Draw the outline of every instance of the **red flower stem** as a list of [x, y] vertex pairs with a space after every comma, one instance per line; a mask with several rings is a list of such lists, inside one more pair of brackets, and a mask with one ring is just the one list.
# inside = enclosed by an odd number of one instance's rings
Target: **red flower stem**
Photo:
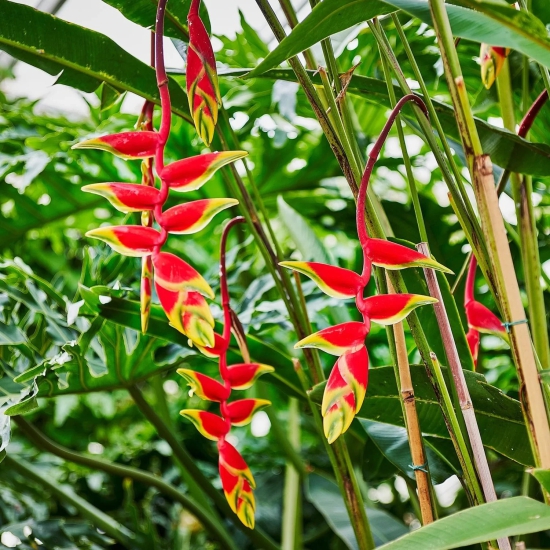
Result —
[[192, 2], [189, 11], [189, 16], [199, 16], [199, 14], [200, 0], [192, 0]]
[[465, 288], [464, 305], [465, 307], [470, 301], [474, 301], [474, 293], [475, 277], [477, 266], [477, 261], [475, 257], [472, 252]]

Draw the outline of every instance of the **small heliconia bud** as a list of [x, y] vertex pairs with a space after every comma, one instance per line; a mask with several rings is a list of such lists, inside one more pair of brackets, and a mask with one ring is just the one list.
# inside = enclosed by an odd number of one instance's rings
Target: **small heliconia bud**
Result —
[[415, 308], [424, 305], [436, 303], [439, 301], [431, 296], [416, 295], [414, 294], [389, 294], [385, 295], [377, 295], [366, 298], [363, 302], [362, 308], [367, 317], [372, 321], [382, 325], [392, 325], [401, 321]]
[[329, 444], [333, 443], [338, 437], [348, 429], [354, 419], [356, 407], [354, 393], [352, 389], [342, 376], [339, 369], [336, 365], [332, 370], [326, 385], [323, 397], [321, 412], [323, 416], [323, 424], [324, 432]]
[[264, 374], [274, 372], [274, 368], [268, 365], [256, 363], [245, 363], [241, 364], [236, 364], [228, 367], [228, 372], [227, 379], [230, 384], [232, 389], [239, 390], [245, 390], [250, 388], [258, 377]]
[[143, 333], [147, 332], [150, 314], [151, 301], [153, 277], [153, 272], [152, 274], [153, 266], [151, 256], [142, 257], [142, 269], [140, 289], [140, 308], [141, 328]]
[[251, 488], [255, 488], [255, 481], [249, 468], [244, 459], [234, 446], [224, 439], [218, 442], [218, 447], [220, 463], [231, 475], [240, 477], [247, 481], [250, 484]]
[[120, 183], [98, 183], [87, 185], [82, 187], [82, 191], [96, 194], [104, 197], [118, 210], [125, 213], [152, 210], [158, 202], [161, 193], [158, 189], [140, 184]]
[[363, 285], [360, 275], [352, 271], [343, 268], [315, 262], [290, 261], [280, 262], [280, 265], [297, 271], [311, 278], [319, 287], [324, 292], [332, 297], [342, 299], [355, 297]]
[[231, 389], [226, 387], [218, 381], [201, 373], [188, 369], [181, 368], [176, 370], [186, 381], [190, 387], [192, 392], [200, 398], [206, 400], [217, 402], [225, 401], [230, 395]]
[[192, 290], [197, 292], [212, 299], [216, 296], [208, 284], [200, 274], [192, 267], [183, 260], [172, 253], [161, 252], [153, 258], [153, 262], [155, 271], [155, 282], [164, 288], [173, 292], [184, 290]]
[[217, 441], [226, 435], [231, 427], [220, 416], [206, 411], [198, 410], [192, 410], [189, 409], [180, 411], [180, 415], [181, 415], [191, 420], [199, 432], [205, 437], [213, 441]]
[[479, 332], [498, 336], [508, 341], [508, 335], [505, 328], [499, 318], [486, 307], [478, 301], [473, 300], [465, 304], [465, 309], [469, 327]]
[[241, 399], [243, 400], [233, 401], [227, 405], [227, 414], [233, 426], [244, 426], [250, 423], [254, 414], [258, 411], [270, 405], [270, 401], [263, 399]]
[[187, 59], [186, 80], [190, 109], [197, 131], [207, 146], [211, 143], [218, 115], [218, 107], [221, 103], [215, 58], [209, 36], [203, 23], [200, 18], [198, 9], [200, 0], [193, 0], [188, 16], [189, 44]]
[[364, 324], [359, 322], [348, 322], [341, 324], [326, 328], [303, 339], [294, 345], [295, 349], [306, 348], [318, 348], [330, 354], [338, 356], [348, 351], [357, 351], [364, 343], [368, 330]]
[[255, 501], [251, 487], [247, 480], [231, 473], [226, 469], [220, 459], [219, 467], [219, 471], [223, 489], [227, 500], [232, 510], [236, 513], [243, 524], [252, 529], [254, 528]]
[[242, 485], [242, 487], [237, 504], [237, 515], [243, 524], [253, 530], [255, 523], [255, 499], [251, 488], [248, 482], [245, 480]]
[[206, 357], [213, 358], [219, 357], [223, 354], [227, 347], [227, 344], [224, 338], [219, 333], [214, 333], [214, 346], [203, 346], [197, 345], [197, 347]]
[[510, 51], [508, 48], [491, 46], [482, 42], [480, 50], [481, 76], [482, 81], [485, 87], [488, 89], [492, 86], [499, 74]]
[[342, 355], [337, 361], [334, 368], [338, 369], [342, 377], [353, 391], [355, 400], [355, 413], [357, 413], [362, 406], [366, 393], [368, 381], [368, 365], [369, 359], [366, 347], [362, 346], [360, 349], [354, 352], [348, 352]]
[[161, 173], [162, 179], [169, 185], [171, 189], [182, 192], [197, 190], [210, 180], [217, 170], [228, 164], [249, 155], [246, 151], [224, 151], [204, 154], [180, 160], [166, 166]]
[[417, 251], [396, 243], [382, 239], [369, 238], [365, 250], [367, 256], [374, 265], [390, 270], [395, 270], [413, 267], [420, 267], [433, 269], [448, 273], [452, 273], [452, 271], [433, 259], [426, 256]]
[[108, 135], [83, 141], [72, 146], [73, 149], [95, 149], [104, 150], [124, 159], [135, 159], [151, 157], [155, 155], [159, 141], [158, 133], [150, 131], [134, 131]]
[[216, 214], [232, 206], [238, 204], [238, 199], [222, 198], [220, 199], [204, 199], [190, 202], [178, 205], [167, 210], [163, 213], [162, 218], [163, 228], [170, 233], [177, 234], [192, 234], [204, 229]]
[[478, 331], [472, 328], [470, 328], [466, 335], [467, 342], [474, 361], [474, 366], [477, 366], [477, 362], [478, 358], [480, 341], [480, 335]]
[[184, 290], [174, 292], [162, 287], [155, 279], [155, 289], [161, 305], [167, 316], [172, 326], [182, 333], [184, 333], [183, 324], [182, 326], [183, 303], [188, 292]]
[[184, 311], [182, 319], [183, 331], [186, 336], [195, 344], [202, 347], [210, 347], [215, 345], [215, 339], [212, 325], [202, 317], [188, 311]]
[[155, 247], [162, 243], [161, 234], [153, 228], [140, 226], [126, 225], [124, 226], [116, 226], [102, 227], [88, 231], [85, 236], [99, 239], [105, 242], [114, 250], [123, 255], [135, 257], [142, 257], [152, 254]]

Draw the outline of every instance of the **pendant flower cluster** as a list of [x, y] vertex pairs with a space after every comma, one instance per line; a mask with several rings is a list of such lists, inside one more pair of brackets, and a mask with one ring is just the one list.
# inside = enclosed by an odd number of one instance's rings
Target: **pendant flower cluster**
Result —
[[326, 328], [305, 338], [296, 344], [294, 348], [317, 348], [338, 357], [326, 384], [321, 408], [325, 434], [330, 444], [348, 429], [354, 417], [361, 407], [366, 393], [368, 378], [368, 356], [365, 341], [373, 322], [383, 325], [389, 325], [402, 321], [415, 307], [436, 302], [433, 297], [410, 294], [390, 294], [365, 297], [364, 291], [370, 279], [373, 265], [391, 270], [413, 267], [429, 268], [449, 272], [449, 270], [431, 258], [404, 246], [384, 240], [369, 237], [365, 223], [365, 205], [367, 188], [372, 171], [383, 144], [395, 119], [403, 105], [408, 101], [413, 101], [426, 110], [423, 102], [415, 95], [407, 95], [400, 100], [392, 112], [369, 157], [361, 183], [357, 204], [357, 231], [363, 254], [363, 269], [360, 275], [352, 271], [338, 267], [312, 262], [287, 261], [280, 264], [301, 273], [311, 278], [329, 296], [341, 299], [355, 298], [356, 305], [363, 318], [363, 322], [349, 322]]
[[[162, 113], [160, 131], [154, 131], [152, 124], [152, 105], [146, 104], [143, 111], [141, 130], [114, 134], [88, 140], [77, 144], [74, 148], [89, 148], [105, 150], [125, 159], [142, 159], [142, 184], [111, 182], [84, 186], [82, 190], [104, 196], [121, 212], [142, 212], [142, 225], [130, 225], [102, 227], [89, 231], [87, 235], [104, 241], [122, 255], [143, 257], [141, 293], [142, 331], [147, 331], [153, 280], [158, 298], [172, 326], [184, 334], [199, 347], [215, 347], [214, 320], [205, 298], [214, 299], [214, 293], [202, 276], [190, 265], [180, 258], [162, 250], [169, 234], [192, 234], [204, 228], [217, 213], [238, 203], [234, 198], [204, 199], [185, 203], [163, 210], [170, 189], [180, 192], [197, 190], [208, 181], [220, 167], [244, 157], [247, 153], [243, 151], [215, 152], [188, 158], [164, 165], [164, 153], [171, 127], [171, 108], [163, 52], [163, 36], [165, 0], [159, 3], [154, 45], [157, 82], [161, 98]], [[208, 36], [198, 16], [199, 1], [193, 1], [189, 16], [195, 30], [189, 34], [199, 43], [190, 48], [203, 53], [199, 60], [190, 55], [195, 72], [204, 56], [211, 65], [207, 72], [218, 97], [217, 81], [213, 78], [215, 63], [206, 43]], [[195, 94], [200, 94], [201, 86], [200, 81], [191, 86]], [[155, 187], [153, 162], [160, 184], [160, 188]], [[216, 119], [214, 115], [210, 134], [206, 141], [210, 142]], [[203, 125], [197, 124], [198, 130], [204, 140]], [[197, 112], [205, 108], [200, 104]], [[158, 229], [152, 226], [155, 220]]]
[[204, 437], [217, 442], [219, 457], [219, 472], [222, 485], [226, 498], [232, 510], [246, 526], [252, 529], [254, 525], [255, 503], [253, 492], [255, 481], [247, 464], [239, 452], [227, 439], [232, 426], [245, 426], [250, 422], [254, 413], [270, 404], [268, 400], [250, 398], [240, 399], [229, 402], [232, 390], [245, 390], [251, 387], [256, 379], [263, 374], [274, 371], [273, 367], [256, 363], [245, 363], [228, 365], [227, 356], [231, 335], [231, 313], [227, 283], [225, 254], [228, 232], [236, 224], [245, 220], [239, 217], [230, 221], [224, 229], [221, 242], [220, 271], [222, 302], [224, 318], [223, 335], [215, 334], [215, 345], [204, 350], [208, 355], [219, 358], [219, 372], [221, 381], [188, 369], [178, 369], [178, 373], [185, 379], [193, 392], [202, 399], [219, 403], [220, 415], [202, 410], [182, 410], [179, 414], [191, 420]]
[[476, 366], [478, 358], [480, 339], [480, 333], [490, 334], [501, 337], [508, 342], [509, 338], [504, 325], [496, 315], [489, 310], [486, 306], [475, 300], [474, 295], [475, 275], [477, 267], [477, 259], [472, 255], [470, 262], [466, 283], [465, 291], [464, 306], [469, 328], [466, 338]]

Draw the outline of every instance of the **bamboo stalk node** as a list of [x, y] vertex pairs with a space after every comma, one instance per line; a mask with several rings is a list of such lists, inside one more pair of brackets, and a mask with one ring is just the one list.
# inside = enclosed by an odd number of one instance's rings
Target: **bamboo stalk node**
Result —
[[414, 392], [411, 388], [411, 390], [402, 390], [401, 393], [403, 400], [404, 403], [410, 402], [414, 402], [415, 398]]

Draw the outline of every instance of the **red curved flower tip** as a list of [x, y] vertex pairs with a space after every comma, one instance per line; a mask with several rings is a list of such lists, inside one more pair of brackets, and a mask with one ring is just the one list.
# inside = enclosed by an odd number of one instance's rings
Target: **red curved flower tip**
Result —
[[272, 404], [270, 401], [263, 399], [242, 399], [227, 404], [227, 415], [231, 421], [232, 425], [240, 427], [249, 424], [254, 414], [260, 410]]
[[255, 512], [255, 501], [250, 484], [240, 476], [234, 475], [228, 471], [220, 461], [219, 466], [220, 477], [225, 496], [231, 508], [237, 515], [243, 524], [252, 529], [254, 528], [255, 520], [254, 516]]
[[142, 269], [140, 291], [140, 308], [141, 328], [143, 333], [147, 332], [150, 314], [153, 276], [152, 271], [153, 267], [151, 255], [146, 257], [142, 258]]
[[133, 159], [154, 157], [159, 141], [158, 133], [150, 131], [133, 131], [108, 135], [83, 141], [72, 146], [72, 149], [95, 149], [104, 150], [125, 159]]
[[211, 346], [215, 343], [213, 330], [214, 322], [210, 309], [204, 298], [197, 292], [183, 290], [175, 291], [168, 290], [159, 284], [155, 276], [155, 288], [160, 302], [172, 326], [185, 335], [194, 343], [199, 346]]
[[414, 308], [424, 305], [438, 303], [437, 299], [430, 296], [417, 295], [413, 294], [389, 294], [385, 295], [376, 295], [364, 299], [362, 306], [363, 313], [372, 321], [382, 325], [391, 325], [402, 321]]
[[230, 384], [231, 388], [237, 390], [245, 390], [251, 387], [257, 378], [262, 375], [271, 372], [275, 372], [274, 368], [268, 365], [256, 363], [244, 363], [242, 364], [236, 364], [228, 367], [227, 374], [227, 380]]
[[245, 480], [249, 483], [251, 488], [255, 488], [255, 481], [249, 468], [244, 459], [234, 446], [224, 439], [218, 442], [219, 459], [220, 465], [232, 475], [239, 477]]
[[473, 300], [464, 305], [469, 327], [481, 333], [486, 333], [498, 336], [508, 341], [508, 335], [500, 319], [485, 306], [477, 301]]
[[197, 292], [212, 299], [216, 296], [208, 284], [204, 279], [196, 270], [183, 260], [171, 253], [162, 252], [153, 258], [153, 262], [155, 271], [155, 282], [159, 285], [168, 290], [175, 292], [182, 290], [189, 290]]
[[198, 410], [188, 410], [181, 410], [179, 414], [189, 419], [190, 419], [200, 433], [205, 437], [216, 442], [228, 434], [230, 427], [220, 416], [206, 411]]
[[197, 190], [210, 180], [216, 171], [224, 166], [244, 157], [249, 154], [245, 151], [225, 151], [221, 152], [214, 152], [191, 157], [177, 161], [166, 166], [161, 173], [162, 178], [172, 189], [182, 192]]
[[204, 199], [190, 202], [178, 205], [167, 210], [162, 215], [162, 224], [164, 229], [170, 233], [177, 234], [192, 234], [204, 229], [216, 214], [232, 206], [238, 204], [238, 200], [229, 198], [221, 198], [219, 199]]
[[369, 238], [365, 249], [366, 255], [374, 265], [390, 270], [395, 270], [413, 267], [420, 267], [433, 269], [448, 273], [453, 272], [435, 260], [405, 246], [382, 239]]
[[189, 39], [189, 46], [187, 59], [186, 80], [190, 109], [197, 131], [206, 145], [211, 144], [218, 115], [218, 107], [221, 103], [215, 58], [210, 39], [198, 12], [198, 6], [195, 11], [193, 2], [188, 17]]
[[82, 187], [82, 191], [99, 195], [104, 197], [118, 210], [125, 213], [152, 210], [158, 202], [160, 197], [160, 191], [154, 187], [151, 187], [140, 184], [120, 183], [98, 183], [87, 185]]
[[161, 235], [158, 231], [152, 228], [148, 227], [128, 225], [116, 226], [102, 227], [88, 231], [85, 236], [98, 239], [105, 242], [114, 250], [123, 255], [135, 257], [142, 257], [152, 254], [155, 247], [160, 244], [162, 240]]
[[467, 342], [474, 361], [474, 366], [477, 366], [478, 355], [479, 353], [480, 335], [478, 331], [474, 329], [470, 328], [466, 335]]
[[510, 51], [509, 48], [491, 46], [482, 42], [480, 50], [481, 72], [481, 78], [484, 85], [488, 90], [492, 86], [499, 74]]
[[206, 357], [213, 358], [219, 357], [227, 350], [227, 344], [224, 338], [219, 333], [214, 333], [214, 344], [210, 346], [202, 346], [197, 343], [197, 347]]
[[349, 351], [356, 351], [363, 345], [368, 332], [367, 328], [363, 323], [357, 322], [349, 322], [326, 328], [303, 339], [294, 345], [295, 349], [306, 348], [317, 348], [333, 355], [339, 356]]
[[332, 297], [342, 299], [355, 297], [363, 286], [360, 275], [352, 271], [342, 268], [321, 263], [313, 262], [291, 261], [280, 262], [280, 265], [299, 272], [311, 278], [319, 287], [324, 292]]
[[354, 419], [356, 407], [355, 396], [352, 388], [341, 375], [339, 368], [335, 365], [330, 374], [323, 396], [322, 409], [324, 434], [327, 439], [329, 444], [333, 443], [338, 437], [348, 429]]
[[181, 369], [177, 369], [177, 373], [182, 376], [190, 387], [192, 392], [202, 399], [210, 401], [219, 402], [225, 401], [229, 397], [231, 390], [215, 379], [205, 375], [189, 369], [179, 368]]

